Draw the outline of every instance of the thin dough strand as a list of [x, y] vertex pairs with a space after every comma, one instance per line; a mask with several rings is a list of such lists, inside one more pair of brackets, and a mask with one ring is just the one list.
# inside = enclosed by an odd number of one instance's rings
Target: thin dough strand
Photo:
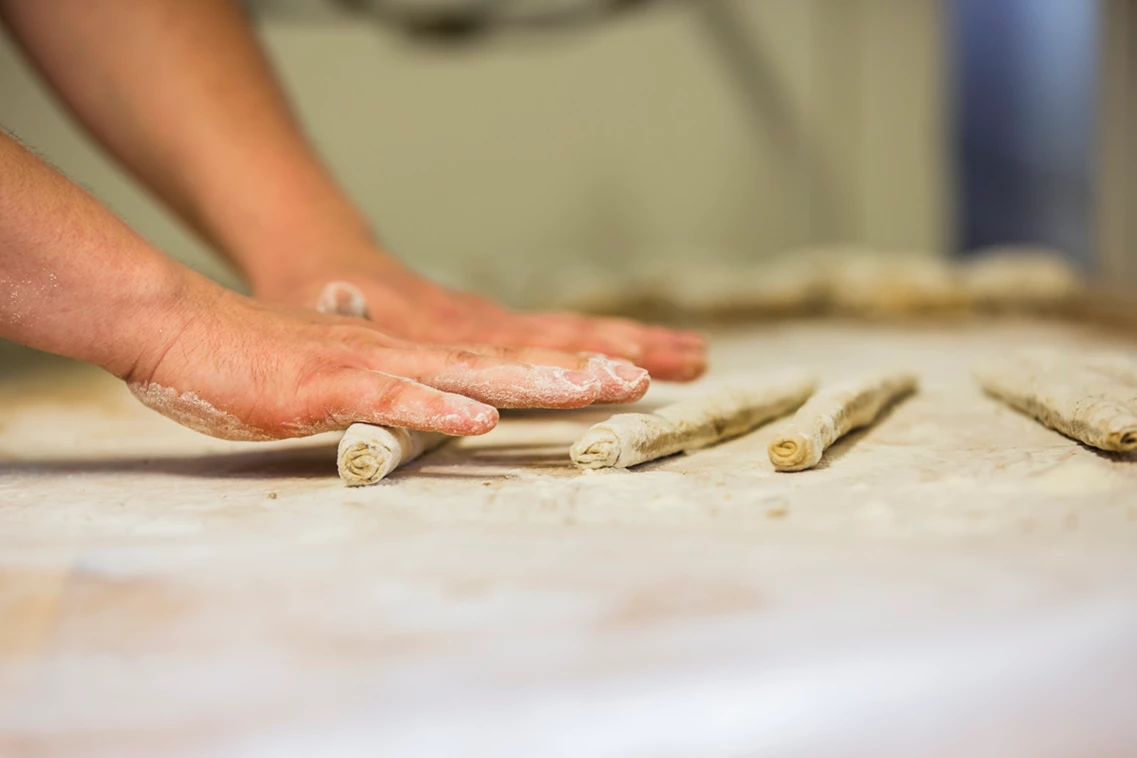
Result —
[[752, 387], [731, 386], [701, 397], [689, 399], [660, 409], [652, 413], [619, 414], [591, 428], [571, 447], [570, 455], [580, 469], [626, 468], [667, 456], [706, 447], [741, 435], [800, 406], [815, 389], [816, 383], [812, 377], [794, 374]]
[[780, 471], [800, 471], [814, 467], [819, 463], [825, 450], [849, 431], [872, 423], [884, 408], [901, 397], [915, 391], [918, 381], [914, 374], [907, 372], [890, 372], [856, 379], [825, 387], [798, 410], [791, 422], [769, 445], [768, 452], [771, 463]]

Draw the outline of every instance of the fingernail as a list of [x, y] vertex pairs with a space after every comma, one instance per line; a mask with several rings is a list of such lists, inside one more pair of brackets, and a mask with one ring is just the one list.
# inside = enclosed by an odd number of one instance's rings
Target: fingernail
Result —
[[636, 384], [649, 376], [646, 370], [629, 365], [620, 364], [615, 369], [615, 373], [618, 378], [629, 384]]
[[326, 285], [319, 297], [316, 309], [321, 313], [361, 318], [369, 318], [369, 312], [365, 297], [358, 288], [347, 282], [336, 281]]
[[565, 371], [561, 378], [566, 382], [580, 389], [591, 389], [599, 386], [599, 380], [587, 373], [575, 371]]
[[472, 416], [475, 421], [483, 422], [496, 421], [498, 414], [497, 410], [489, 406], [480, 405], [482, 406], [474, 411]]
[[613, 343], [614, 348], [613, 353], [623, 358], [634, 360], [642, 356], [644, 351], [641, 345], [633, 343]]
[[476, 401], [472, 401], [463, 408], [465, 417], [476, 424], [478, 428], [492, 427], [496, 424], [499, 418], [499, 413], [495, 408]]
[[627, 359], [620, 357], [607, 355], [602, 353], [592, 352], [583, 352], [578, 355], [586, 358], [610, 362], [623, 365], [634, 366], [633, 362]]

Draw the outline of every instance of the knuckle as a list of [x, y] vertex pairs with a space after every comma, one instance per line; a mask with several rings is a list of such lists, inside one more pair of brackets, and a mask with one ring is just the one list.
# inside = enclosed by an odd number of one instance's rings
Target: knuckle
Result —
[[413, 385], [410, 381], [388, 376], [380, 376], [373, 390], [375, 404], [385, 409], [395, 409], [407, 402]]
[[446, 355], [445, 364], [448, 368], [475, 368], [483, 360], [482, 357], [468, 350], [459, 350], [450, 352]]

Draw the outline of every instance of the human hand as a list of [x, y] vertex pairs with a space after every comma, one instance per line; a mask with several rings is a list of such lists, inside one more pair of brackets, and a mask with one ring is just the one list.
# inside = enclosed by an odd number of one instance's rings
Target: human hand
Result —
[[140, 401], [184, 425], [212, 436], [240, 440], [262, 440], [301, 436], [346, 428], [355, 421], [461, 435], [477, 435], [491, 430], [499, 418], [496, 408], [534, 407], [575, 408], [598, 401], [631, 402], [645, 394], [649, 381], [646, 371], [602, 359], [560, 354], [549, 350], [425, 346], [390, 337], [363, 320], [265, 305], [201, 281], [182, 294], [163, 317], [154, 319], [162, 338], [151, 339], [124, 377]]
[[404, 339], [435, 344], [477, 343], [507, 348], [542, 348], [569, 353], [595, 353], [629, 360], [651, 372], [653, 378], [682, 381], [696, 379], [706, 368], [705, 339], [697, 333], [651, 326], [624, 319], [591, 317], [569, 313], [527, 313], [508, 310], [484, 298], [444, 288], [420, 277], [391, 258], [370, 250], [331, 261], [321, 261], [310, 270], [279, 271], [252, 280], [254, 295], [265, 300], [297, 307], [316, 308], [332, 283], [338, 285], [341, 298], [358, 313], [364, 313], [384, 331]]

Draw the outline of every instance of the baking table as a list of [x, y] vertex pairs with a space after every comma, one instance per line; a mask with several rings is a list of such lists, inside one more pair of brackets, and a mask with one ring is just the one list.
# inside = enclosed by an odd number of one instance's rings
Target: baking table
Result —
[[430, 454], [373, 488], [345, 489], [335, 475], [335, 435], [277, 443], [228, 443], [197, 435], [141, 407], [117, 380], [86, 367], [6, 372], [0, 396], [0, 755], [70, 756], [673, 756], [1137, 756], [1137, 459], [1090, 450], [981, 395], [968, 376], [971, 362], [1022, 345], [1127, 345], [1071, 325], [1019, 322], [900, 326], [808, 321], [716, 331], [712, 339], [713, 372], [697, 386], [653, 386], [645, 408], [745, 374], [795, 367], [834, 377], [882, 366], [913, 367], [924, 386], [875, 425], [836, 444], [815, 471], [775, 474], [764, 451], [780, 422], [717, 447], [627, 470], [580, 474], [567, 459], [568, 444], [612, 410], [506, 412], [498, 430]]

